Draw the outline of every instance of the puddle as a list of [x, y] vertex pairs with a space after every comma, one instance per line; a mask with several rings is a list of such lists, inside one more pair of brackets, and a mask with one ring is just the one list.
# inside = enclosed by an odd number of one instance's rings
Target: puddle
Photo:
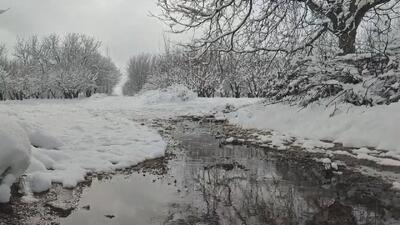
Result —
[[176, 224], [270, 224], [274, 225], [287, 224], [321, 225], [380, 224], [400, 224], [400, 197], [398, 193], [391, 191], [377, 179], [354, 174], [335, 175], [324, 170], [322, 166], [309, 159], [299, 159], [287, 157], [283, 154], [268, 152], [262, 149], [252, 147], [220, 145], [220, 141], [212, 135], [207, 125], [200, 126], [190, 122], [179, 123], [171, 136], [180, 141], [180, 145], [170, 150], [177, 156], [168, 162], [168, 173], [162, 177], [152, 175], [148, 173], [142, 174], [135, 173], [128, 176], [117, 175], [107, 180], [94, 180], [89, 188], [83, 191], [78, 208], [68, 217], [60, 220], [62, 225], [83, 224], [117, 224], [121, 225]]
[[168, 216], [168, 209], [169, 203], [179, 199], [176, 189], [171, 186], [159, 181], [153, 182], [156, 177], [150, 175], [144, 176], [140, 174], [134, 174], [127, 176], [117, 175], [108, 180], [93, 180], [91, 187], [83, 192], [79, 209], [61, 222], [66, 225], [89, 224], [97, 225], [102, 224], [162, 224], [163, 220]]

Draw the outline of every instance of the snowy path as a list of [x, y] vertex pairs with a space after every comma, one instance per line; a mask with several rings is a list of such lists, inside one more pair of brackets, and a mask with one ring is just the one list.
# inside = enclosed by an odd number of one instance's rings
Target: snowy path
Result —
[[73, 187], [83, 180], [88, 172], [108, 172], [120, 168], [129, 167], [147, 159], [163, 156], [166, 144], [155, 130], [142, 125], [140, 121], [184, 115], [200, 115], [223, 109], [228, 102], [237, 106], [256, 102], [254, 100], [214, 99], [195, 99], [186, 102], [165, 99], [160, 102], [149, 102], [149, 98], [127, 97], [101, 97], [79, 100], [37, 100], [18, 102], [6, 102], [0, 106], [0, 117], [12, 117], [26, 129], [32, 144], [32, 152], [31, 163], [26, 173], [30, 189], [34, 192], [40, 192], [49, 189], [52, 182], [62, 183], [64, 187]]
[[[157, 132], [141, 123], [153, 119], [165, 119], [178, 116], [199, 116], [207, 114], [214, 114], [219, 118], [226, 118], [232, 123], [248, 128], [255, 128], [268, 131], [269, 135], [260, 135], [255, 138], [278, 149], [285, 149], [285, 145], [289, 142], [310, 151], [323, 151], [332, 147], [332, 143], [321, 142], [322, 139], [342, 143], [353, 148], [352, 153], [354, 157], [371, 160], [383, 165], [400, 165], [400, 151], [399, 126], [400, 104], [370, 108], [355, 107], [351, 111], [344, 108], [335, 109], [335, 116], [331, 116], [333, 109], [322, 106], [312, 106], [304, 110], [279, 104], [266, 106], [258, 103], [261, 99], [197, 98], [192, 94], [174, 90], [170, 92], [154, 91], [135, 97], [112, 97], [100, 96], [79, 100], [51, 100], [11, 101], [0, 104], [0, 118], [14, 118], [28, 133], [32, 147], [31, 163], [26, 173], [30, 189], [34, 192], [46, 191], [53, 182], [62, 183], [64, 187], [75, 187], [79, 181], [83, 181], [86, 174], [93, 172], [107, 172], [117, 169], [131, 166], [145, 160], [163, 155], [166, 144]], [[228, 104], [240, 109], [228, 114], [221, 113]], [[377, 152], [374, 148], [386, 150]], [[8, 159], [0, 157], [0, 161]]]

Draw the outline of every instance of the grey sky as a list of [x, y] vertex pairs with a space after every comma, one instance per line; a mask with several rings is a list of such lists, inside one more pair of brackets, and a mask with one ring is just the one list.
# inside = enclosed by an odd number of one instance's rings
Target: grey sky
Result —
[[85, 33], [102, 41], [104, 51], [108, 46], [109, 54], [120, 67], [124, 68], [129, 56], [145, 52], [154, 53], [163, 50], [163, 31], [167, 30], [158, 19], [148, 16], [149, 12], [158, 13], [156, 5], [156, 0], [0, 0], [0, 9], [11, 8], [8, 12], [0, 15], [0, 41], [6, 44], [9, 48], [13, 46], [17, 37], [25, 37], [36, 33], [40, 36], [52, 33], [64, 34], [71, 32]]

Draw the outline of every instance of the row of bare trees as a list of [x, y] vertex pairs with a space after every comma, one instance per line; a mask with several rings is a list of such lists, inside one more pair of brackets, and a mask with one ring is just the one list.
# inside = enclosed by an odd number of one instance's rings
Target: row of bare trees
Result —
[[358, 105], [391, 103], [400, 100], [400, 27], [398, 18], [400, 17], [400, 0], [232, 0], [159, 0], [158, 4], [163, 13], [157, 17], [170, 26], [174, 33], [192, 32], [192, 40], [176, 48], [167, 48], [166, 52], [153, 58], [145, 79], [147, 84], [139, 87], [157, 88], [179, 83], [188, 87], [197, 92], [199, 96], [266, 97], [278, 101], [295, 101], [305, 105], [323, 98], [332, 98]]
[[15, 99], [19, 100], [33, 98], [76, 98], [80, 95], [90, 96], [95, 93], [111, 93], [120, 76], [120, 72], [110, 58], [103, 56], [100, 52], [101, 43], [93, 38], [82, 34], [71, 33], [63, 37], [53, 34], [40, 39], [36, 35], [26, 39], [19, 39], [12, 53], [12, 57], [9, 57], [4, 46], [0, 48], [0, 100]]
[[[348, 102], [359, 105], [370, 104], [375, 100], [369, 99], [377, 96], [376, 103], [388, 103], [396, 101], [400, 95], [396, 83], [400, 83], [399, 71], [400, 43], [396, 36], [400, 30], [397, 24], [385, 35], [378, 35], [379, 39], [375, 38], [376, 33], [370, 31], [364, 35], [360, 35], [360, 48], [359, 53], [348, 56], [336, 56], [337, 52], [333, 46], [335, 40], [331, 36], [324, 34], [325, 39], [317, 40], [310, 54], [301, 51], [291, 54], [276, 52], [272, 54], [266, 54], [262, 52], [244, 53], [229, 52], [207, 51], [199, 55], [191, 49], [166, 47], [167, 51], [162, 54], [153, 56], [145, 55], [134, 57], [130, 60], [128, 73], [130, 76], [130, 80], [125, 87], [125, 94], [133, 94], [143, 89], [163, 88], [175, 84], [181, 84], [193, 90], [201, 97], [212, 97], [216, 96], [229, 97], [267, 97], [279, 101], [287, 99], [306, 104], [320, 99], [337, 95], [346, 96]], [[348, 87], [354, 87], [359, 93], [355, 93]], [[135, 84], [135, 89], [128, 85]], [[366, 35], [374, 33], [374, 36]]]
[[127, 70], [128, 80], [125, 84], [123, 88], [123, 93], [126, 95], [133, 95], [141, 91], [154, 70], [155, 63], [157, 58], [151, 55], [141, 54], [143, 55], [134, 56], [129, 59]]
[[158, 5], [163, 9], [159, 18], [170, 26], [174, 33], [193, 32], [194, 39], [177, 47], [166, 46], [166, 52], [155, 57], [141, 56], [132, 58], [129, 68], [139, 68], [131, 65], [141, 64], [145, 72], [129, 70], [131, 83], [138, 82], [134, 89], [126, 86], [126, 90], [134, 90], [130, 95], [144, 88], [161, 88], [175, 84], [182, 84], [195, 91], [202, 97], [222, 96], [227, 97], [267, 97], [275, 101], [294, 101], [303, 105], [325, 98], [344, 101], [357, 105], [389, 104], [400, 100], [400, 24], [398, 19], [400, 15], [399, 0], [373, 0], [369, 1], [347, 0], [219, 0], [196, 0], [192, 1], [178, 0], [159, 0]]
[[192, 52], [188, 52], [183, 49], [174, 49], [160, 55], [141, 55], [133, 57], [129, 60], [127, 72], [130, 78], [124, 87], [124, 93], [128, 95], [133, 95], [144, 89], [164, 88], [176, 84], [180, 84], [185, 86], [196, 92], [201, 97], [213, 97], [217, 96], [228, 97], [266, 97], [267, 92], [268, 80], [267, 73], [273, 71], [278, 71], [281, 66], [276, 62], [266, 64], [267, 58], [261, 54], [208, 53], [200, 57], [195, 57]]

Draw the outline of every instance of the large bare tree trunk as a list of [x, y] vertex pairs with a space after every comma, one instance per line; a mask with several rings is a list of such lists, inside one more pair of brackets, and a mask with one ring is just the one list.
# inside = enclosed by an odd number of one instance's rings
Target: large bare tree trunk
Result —
[[338, 35], [339, 41], [339, 47], [342, 51], [343, 56], [344, 55], [354, 53], [356, 52], [355, 42], [356, 38], [356, 30], [352, 30], [352, 31]]
[[320, 15], [325, 16], [331, 21], [328, 25], [333, 34], [337, 36], [339, 40], [339, 47], [342, 51], [343, 55], [354, 53], [356, 52], [355, 44], [357, 32], [359, 26], [368, 11], [379, 5], [385, 4], [391, 0], [371, 0], [367, 1], [351, 0], [346, 1], [344, 0], [327, 0], [327, 2], [331, 4], [324, 8], [322, 5], [313, 0], [297, 0], [305, 3], [312, 11]]

